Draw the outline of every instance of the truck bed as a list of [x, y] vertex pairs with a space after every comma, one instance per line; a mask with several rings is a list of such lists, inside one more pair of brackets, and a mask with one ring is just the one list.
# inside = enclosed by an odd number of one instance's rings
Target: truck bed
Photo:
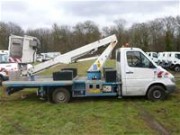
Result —
[[[114, 91], [116, 88], [120, 83], [121, 82], [105, 82], [105, 80], [104, 79], [100, 80], [88, 80], [88, 78], [86, 77], [76, 77], [72, 80], [53, 80], [52, 77], [39, 76], [35, 76], [32, 82], [32, 80], [7, 81], [3, 82], [3, 86], [6, 87], [6, 91], [9, 95], [18, 91], [20, 91], [26, 88], [38, 88], [38, 90], [46, 89], [46, 88], [48, 89], [52, 87], [68, 86], [72, 86], [72, 96], [75, 97], [94, 96], [116, 96], [117, 94], [118, 93]], [[103, 88], [103, 86], [111, 86], [112, 88], [111, 92], [101, 92], [101, 91]]]
[[8, 87], [21, 87], [23, 86], [25, 88], [34, 88], [44, 86], [57, 86], [72, 85], [73, 83], [73, 81], [71, 80], [55, 81], [51, 78], [53, 77], [49, 77], [45, 76], [45, 77], [36, 76], [34, 81], [29, 80], [17, 81], [19, 80], [15, 81], [5, 81], [3, 82], [3, 86]]
[[72, 85], [73, 81], [5, 81], [4, 83], [3, 81], [3, 86], [8, 87], [21, 87], [19, 86], [28, 87], [33, 87], [48, 86], [62, 86], [67, 85], [65, 86], [70, 85]]

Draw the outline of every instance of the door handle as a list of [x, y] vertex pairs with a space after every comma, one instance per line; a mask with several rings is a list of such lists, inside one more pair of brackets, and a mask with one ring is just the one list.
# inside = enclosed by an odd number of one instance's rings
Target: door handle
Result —
[[128, 71], [128, 72], [125, 73], [127, 74], [133, 74], [133, 72], [132, 71]]

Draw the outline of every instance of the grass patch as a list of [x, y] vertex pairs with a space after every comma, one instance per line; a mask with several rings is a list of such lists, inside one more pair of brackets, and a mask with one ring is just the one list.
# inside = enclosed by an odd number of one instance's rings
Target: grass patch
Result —
[[[155, 119], [162, 124], [174, 135], [179, 134], [180, 122], [180, 109], [178, 108], [180, 105], [180, 94], [179, 90], [170, 96], [167, 101], [153, 102], [148, 101], [144, 98], [126, 98], [122, 99], [110, 98], [82, 98], [84, 99], [77, 98], [68, 104], [55, 105], [45, 101], [39, 100], [36, 96], [35, 90], [28, 89], [25, 91], [21, 91], [10, 96], [5, 96], [1, 89], [0, 93], [1, 97], [0, 102], [0, 135], [47, 135], [51, 134], [56, 135], [117, 135], [128, 134], [149, 135], [159, 134], [150, 128], [145, 121], [141, 118], [139, 106], [143, 108], [151, 114], [152, 114]], [[81, 76], [86, 75], [86, 72], [92, 63], [92, 61], [87, 61], [82, 63], [75, 63], [61, 66], [57, 66], [46, 71], [41, 73], [43, 75], [50, 75], [54, 72], [66, 67], [78, 67], [78, 74]], [[107, 66], [111, 67], [115, 67], [115, 61], [108, 61]], [[177, 84], [178, 90], [180, 87], [180, 81], [178, 81]]]

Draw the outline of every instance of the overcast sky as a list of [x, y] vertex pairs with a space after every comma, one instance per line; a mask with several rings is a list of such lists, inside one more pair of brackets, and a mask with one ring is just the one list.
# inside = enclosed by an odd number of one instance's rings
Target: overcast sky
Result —
[[72, 1], [68, 0], [64, 1], [60, 0], [0, 0], [0, 21], [7, 22], [13, 22], [19, 25], [25, 29], [31, 28], [32, 29], [45, 27], [47, 28], [51, 28], [52, 24], [56, 23], [60, 25], [69, 25], [73, 26], [79, 22], [83, 22], [87, 20], [94, 21], [100, 27], [112, 25], [114, 20], [121, 19], [125, 19], [130, 27], [131, 23], [139, 22], [145, 22], [149, 20], [154, 20], [152, 19], [168, 16], [174, 16], [180, 15], [180, 0], [171, 0], [167, 1], [159, 0], [141, 0], [137, 1], [133, 0], [122, 0], [116, 1], [100, 0], [86, 1], [88, 0], [80, 1]]

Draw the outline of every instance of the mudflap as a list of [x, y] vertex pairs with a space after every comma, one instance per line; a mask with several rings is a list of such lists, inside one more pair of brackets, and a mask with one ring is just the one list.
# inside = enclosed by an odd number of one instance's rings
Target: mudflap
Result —
[[8, 95], [10, 95], [21, 90], [23, 90], [23, 88], [18, 88], [20, 87], [16, 88], [10, 88], [12, 87], [8, 88], [7, 87], [6, 91]]

